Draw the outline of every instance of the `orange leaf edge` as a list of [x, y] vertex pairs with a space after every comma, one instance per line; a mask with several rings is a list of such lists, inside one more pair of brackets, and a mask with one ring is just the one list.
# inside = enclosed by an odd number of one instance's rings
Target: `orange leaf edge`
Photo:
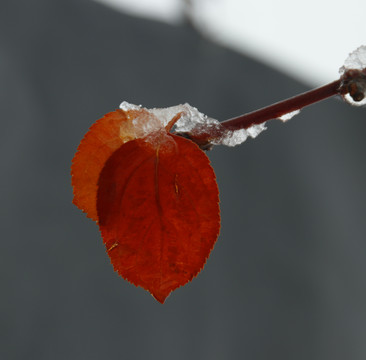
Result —
[[[115, 251], [118, 246], [115, 237], [112, 236], [113, 240], [109, 241], [105, 227], [100, 203], [102, 202], [101, 198], [103, 197], [101, 187], [104, 184], [100, 184], [104, 177], [108, 177], [104, 173], [109, 171], [109, 167], [116, 167], [120, 161], [113, 165], [109, 165], [114, 162], [114, 157], [118, 157], [120, 152], [123, 152], [126, 148], [127, 142], [123, 145], [112, 154], [103, 168], [98, 184], [98, 199], [97, 203], [98, 213], [101, 219], [99, 226], [107, 251], [114, 269], [120, 276], [132, 284], [138, 287], [139, 286], [150, 292], [153, 297], [158, 301], [163, 304], [172, 291], [173, 291], [189, 282], [200, 273], [205, 265], [210, 254], [213, 249], [218, 237], [220, 230], [220, 220], [219, 197], [219, 193], [215, 174], [206, 155], [198, 146], [189, 140], [170, 134], [168, 135], [176, 142], [182, 143], [194, 150], [196, 157], [199, 153], [200, 160], [210, 174], [211, 178], [211, 187], [214, 182], [214, 196], [216, 200], [215, 206], [214, 235], [210, 236], [215, 238], [210, 240], [211, 244], [206, 250], [206, 253], [201, 262], [201, 265], [192, 272], [189, 276], [185, 277], [182, 283], [175, 284], [167, 289], [163, 289], [158, 290], [140, 283], [132, 276], [120, 270], [120, 267], [116, 264], [111, 255], [111, 252]], [[145, 142], [142, 138], [136, 140], [140, 143]], [[131, 147], [135, 142], [130, 142], [128, 146]]]

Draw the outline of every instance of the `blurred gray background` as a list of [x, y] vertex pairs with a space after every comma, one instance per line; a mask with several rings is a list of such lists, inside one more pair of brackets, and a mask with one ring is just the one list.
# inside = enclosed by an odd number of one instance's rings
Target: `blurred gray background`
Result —
[[132, 286], [114, 273], [96, 225], [72, 204], [70, 177], [71, 160], [82, 137], [93, 122], [125, 100], [149, 107], [164, 107], [187, 102], [212, 117], [223, 120], [306, 90], [305, 86], [249, 57], [220, 46], [200, 35], [188, 22], [172, 25], [125, 15], [90, 0], [2, 0], [0, 4], [0, 34], [1, 176], [1, 225], [0, 260], [1, 266], [0, 359], [7, 359], [270, 359], [365, 359], [366, 355], [366, 221], [365, 108], [352, 108], [335, 99], [310, 107], [286, 124], [272, 121], [264, 133], [236, 148], [217, 147], [208, 153], [216, 173], [221, 195], [222, 232], [204, 270], [194, 281], [175, 291], [162, 306], [144, 290]]

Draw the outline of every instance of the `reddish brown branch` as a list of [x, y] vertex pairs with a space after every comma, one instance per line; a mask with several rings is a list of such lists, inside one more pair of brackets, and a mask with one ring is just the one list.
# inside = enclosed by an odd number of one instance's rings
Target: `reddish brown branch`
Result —
[[279, 118], [284, 115], [303, 108], [304, 107], [320, 101], [338, 94], [340, 90], [341, 80], [338, 80], [318, 88], [309, 91], [288, 99], [282, 101], [258, 110], [221, 122], [225, 129], [232, 130], [246, 129], [253, 125], [262, 123], [268, 120]]
[[366, 96], [366, 70], [350, 69], [343, 74], [340, 79], [328, 84], [266, 107], [222, 122], [220, 127], [206, 127], [202, 124], [199, 128], [195, 128], [189, 133], [179, 134], [192, 140], [202, 148], [206, 150], [212, 147], [214, 140], [222, 137], [228, 130], [233, 131], [243, 129], [247, 129], [252, 126], [261, 124], [269, 120], [280, 118], [285, 115], [301, 109], [307, 106], [336, 95], [342, 95], [343, 97], [348, 94], [356, 102], [362, 101]]

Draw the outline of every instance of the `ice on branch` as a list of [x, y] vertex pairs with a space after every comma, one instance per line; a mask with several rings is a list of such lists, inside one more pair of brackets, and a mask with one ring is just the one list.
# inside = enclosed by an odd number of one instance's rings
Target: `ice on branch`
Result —
[[342, 76], [346, 71], [351, 69], [362, 70], [366, 68], [366, 46], [362, 45], [351, 53], [349, 55], [345, 61], [343, 66], [341, 67], [339, 71]]
[[258, 136], [262, 131], [266, 130], [265, 123], [257, 125], [253, 125], [246, 129], [242, 129], [233, 131], [229, 130], [225, 130], [222, 136], [212, 141], [212, 144], [217, 145], [224, 145], [233, 147], [242, 144], [249, 137], [254, 138]]
[[219, 134], [219, 135], [211, 138], [210, 143], [213, 145], [224, 145], [233, 147], [242, 143], [249, 137], [255, 138], [261, 132], [266, 129], [264, 124], [254, 125], [247, 129], [244, 129], [232, 131], [224, 128], [218, 120], [211, 118], [200, 112], [195, 108], [186, 103], [186, 104], [177, 106], [182, 107], [183, 113], [182, 117], [177, 122], [175, 125], [174, 131], [178, 133], [186, 133], [188, 134], [193, 132], [195, 136], [199, 136], [200, 132], [204, 133]]
[[125, 101], [120, 104], [120, 108], [124, 111], [138, 111], [138, 115], [133, 120], [134, 130], [136, 138], [141, 138], [148, 137], [157, 132], [163, 130], [176, 115], [180, 114], [180, 118], [175, 124], [173, 128], [173, 133], [188, 135], [193, 134], [198, 137], [201, 134], [211, 134], [214, 136], [209, 136], [209, 143], [213, 145], [218, 145], [235, 146], [241, 144], [249, 137], [255, 138], [261, 132], [266, 129], [265, 124], [254, 125], [246, 129], [232, 131], [224, 128], [218, 120], [209, 117], [203, 113], [199, 112], [197, 108], [191, 106], [187, 103], [166, 108], [158, 108], [148, 109], [144, 108], [140, 105], [134, 105]]
[[295, 116], [299, 114], [300, 112], [300, 110], [295, 110], [295, 111], [285, 114], [280, 117], [279, 116], [279, 120], [280, 120], [284, 122], [286, 122], [291, 119]]
[[361, 46], [351, 53], [349, 55], [345, 61], [344, 65], [340, 69], [339, 71], [341, 75], [342, 83], [342, 89], [347, 91], [342, 92], [342, 95], [345, 101], [352, 105], [361, 106], [366, 104], [366, 46]]

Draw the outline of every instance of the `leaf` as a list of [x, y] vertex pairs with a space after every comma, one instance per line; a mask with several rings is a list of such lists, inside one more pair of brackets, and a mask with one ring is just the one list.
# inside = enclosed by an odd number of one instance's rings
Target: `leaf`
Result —
[[150, 291], [157, 300], [163, 303], [170, 292], [191, 280], [203, 267], [218, 236], [220, 224], [217, 186], [214, 173], [205, 154], [191, 141], [168, 133], [175, 122], [183, 115], [186, 122], [191, 117], [195, 117], [196, 109], [185, 104], [165, 109], [147, 109], [123, 102], [120, 109], [107, 114], [93, 125], [84, 137], [72, 162], [72, 183], [74, 191], [74, 203], [91, 218], [99, 223], [100, 229], [110, 257], [115, 270], [127, 280]]
[[115, 270], [126, 280], [149, 291], [162, 304], [170, 292], [185, 284], [198, 274], [203, 267], [218, 236], [220, 225], [218, 190], [214, 173], [204, 152], [195, 144], [187, 139], [160, 131], [146, 138], [132, 140], [123, 144], [110, 156], [101, 172], [98, 183], [97, 206], [99, 225], [107, 251]]
[[[136, 127], [133, 121], [142, 115], [147, 115], [146, 109], [124, 111], [119, 109], [107, 114], [93, 124], [82, 140], [73, 159], [71, 170], [74, 195], [73, 203], [82, 210], [87, 213], [87, 216], [96, 221], [98, 220], [96, 208], [96, 202], [97, 184], [100, 173], [105, 163], [112, 153], [124, 143], [142, 135], [136, 131]], [[143, 118], [145, 122], [148, 120]]]

